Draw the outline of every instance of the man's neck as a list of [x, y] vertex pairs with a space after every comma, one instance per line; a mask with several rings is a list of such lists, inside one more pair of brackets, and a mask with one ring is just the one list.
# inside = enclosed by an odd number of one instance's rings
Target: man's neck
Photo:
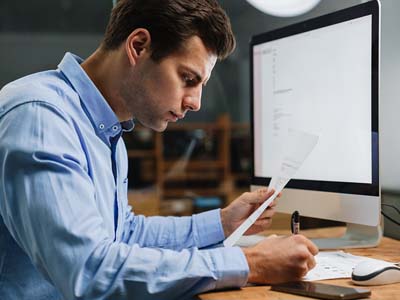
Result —
[[125, 103], [119, 93], [121, 80], [120, 76], [123, 72], [121, 61], [120, 53], [118, 50], [112, 51], [105, 51], [99, 48], [88, 58], [84, 61], [81, 65], [84, 70], [99, 90], [121, 122], [131, 119], [132, 117], [128, 112]]

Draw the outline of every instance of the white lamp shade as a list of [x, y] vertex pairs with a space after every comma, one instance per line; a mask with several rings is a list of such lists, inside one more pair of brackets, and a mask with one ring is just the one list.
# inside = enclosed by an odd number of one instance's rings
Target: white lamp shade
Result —
[[300, 15], [309, 11], [315, 7], [321, 0], [247, 0], [250, 4], [257, 8], [265, 13], [275, 16], [282, 17], [291, 17]]

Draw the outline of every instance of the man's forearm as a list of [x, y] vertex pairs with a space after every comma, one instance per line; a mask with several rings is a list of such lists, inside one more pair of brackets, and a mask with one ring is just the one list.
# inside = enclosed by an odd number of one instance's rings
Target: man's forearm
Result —
[[154, 217], [134, 216], [132, 213], [127, 217], [124, 241], [129, 244], [138, 244], [142, 247], [160, 247], [179, 251], [183, 249], [192, 247], [203, 248], [221, 242], [224, 238], [223, 227], [221, 223], [221, 214], [219, 209], [194, 215], [190, 217]]

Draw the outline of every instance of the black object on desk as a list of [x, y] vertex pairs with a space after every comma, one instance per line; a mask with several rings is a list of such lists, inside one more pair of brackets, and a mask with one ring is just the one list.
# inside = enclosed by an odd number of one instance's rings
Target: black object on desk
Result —
[[371, 295], [371, 291], [367, 289], [358, 288], [354, 288], [342, 286], [312, 282], [299, 281], [297, 282], [291, 282], [280, 284], [272, 285], [270, 290], [275, 291], [284, 292], [294, 294], [311, 297], [322, 299], [334, 299], [332, 300], [340, 299], [347, 300], [354, 299], [358, 299], [368, 297]]

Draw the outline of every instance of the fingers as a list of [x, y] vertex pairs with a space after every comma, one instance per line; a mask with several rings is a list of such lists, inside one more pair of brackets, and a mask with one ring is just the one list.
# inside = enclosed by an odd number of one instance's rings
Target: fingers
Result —
[[260, 189], [256, 191], [255, 192], [256, 196], [255, 198], [255, 202], [252, 203], [258, 203], [262, 204], [263, 202], [269, 198], [274, 194], [274, 190], [272, 189], [262, 188], [264, 189]]
[[272, 224], [272, 218], [267, 218], [263, 219], [260, 219], [256, 220], [256, 222], [252, 225], [258, 226], [256, 227], [260, 227], [261, 230], [266, 229]]
[[303, 235], [299, 234], [295, 235], [292, 235], [292, 238], [294, 238], [296, 243], [305, 245], [306, 246], [308, 251], [314, 256], [319, 252], [318, 247], [309, 239]]
[[255, 191], [255, 193], [257, 193], [261, 195], [269, 194], [271, 195], [273, 194], [275, 190], [271, 188], [261, 188]]
[[316, 266], [316, 261], [314, 257], [315, 256], [311, 256], [307, 263], [308, 271], [312, 269]]
[[314, 256], [317, 254], [318, 254], [319, 250], [317, 246], [309, 239], [303, 235], [301, 234], [298, 234], [290, 236], [295, 240], [296, 245], [297, 244], [301, 244], [306, 246], [308, 251]]
[[302, 277], [306, 276], [308, 272], [316, 266], [316, 261], [314, 256], [310, 253], [309, 252], [304, 262], [303, 263], [303, 268], [301, 276]]
[[275, 191], [272, 189], [265, 188], [261, 188], [253, 192], [245, 193], [242, 195], [245, 201], [250, 204], [261, 204], [266, 200], [273, 195]]
[[272, 218], [274, 216], [275, 212], [275, 207], [268, 207], [260, 216], [258, 219]]
[[314, 243], [304, 236], [300, 234], [296, 234], [298, 235], [294, 235], [287, 237], [295, 244], [292, 244], [292, 248], [294, 252], [294, 261], [297, 261], [298, 265], [298, 273], [296, 274], [303, 276], [307, 274], [309, 270], [315, 267], [316, 263], [314, 255], [318, 254], [318, 249]]
[[311, 241], [307, 239], [308, 243], [307, 242], [307, 247], [311, 254], [314, 256], [317, 254], [318, 254], [319, 250], [317, 246]]

